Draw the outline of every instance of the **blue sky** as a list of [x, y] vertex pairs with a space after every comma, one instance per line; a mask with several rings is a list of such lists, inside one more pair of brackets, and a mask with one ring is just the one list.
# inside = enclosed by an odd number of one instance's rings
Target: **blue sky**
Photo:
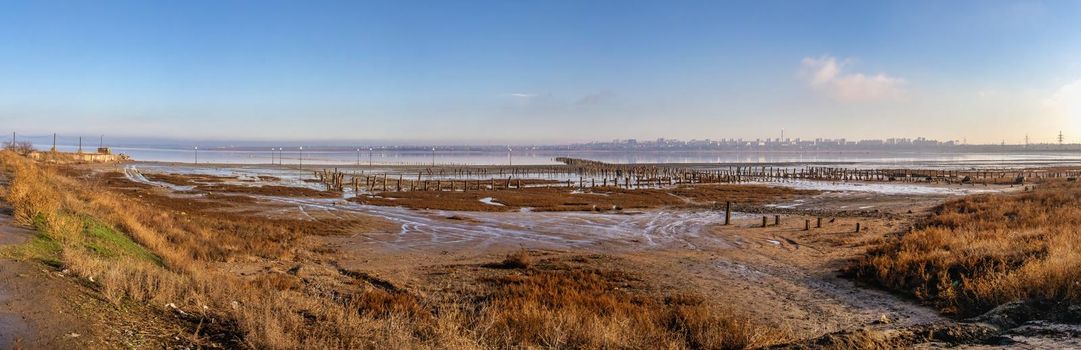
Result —
[[1059, 130], [1081, 142], [1081, 2], [965, 1], [547, 1], [331, 2], [309, 1], [29, 1], [4, 3], [0, 24], [0, 129], [28, 134], [47, 133], [239, 140], [362, 140], [497, 143], [563, 142], [623, 138], [775, 138], [784, 127], [786, 136], [869, 138], [921, 136], [981, 142], [1051, 141]]

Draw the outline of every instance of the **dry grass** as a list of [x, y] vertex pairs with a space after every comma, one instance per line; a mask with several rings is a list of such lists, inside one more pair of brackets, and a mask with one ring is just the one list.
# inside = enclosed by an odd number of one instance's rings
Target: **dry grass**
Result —
[[670, 298], [666, 302], [627, 292], [619, 288], [619, 276], [606, 275], [602, 272], [583, 270], [530, 272], [518, 275], [509, 275], [490, 281], [493, 291], [483, 305], [478, 317], [484, 339], [491, 339], [490, 345], [501, 348], [537, 346], [551, 348], [722, 349], [739, 349], [763, 345], [774, 338], [761, 328], [733, 318], [722, 316], [703, 306], [701, 298], [682, 295]]
[[[429, 209], [475, 211], [516, 211], [526, 207], [538, 211], [606, 211], [616, 209], [640, 209], [675, 206], [703, 206], [718, 202], [730, 201], [745, 204], [756, 204], [816, 193], [812, 191], [770, 186], [724, 184], [720, 185], [689, 185], [663, 189], [636, 189], [598, 188], [581, 192], [566, 188], [539, 188], [503, 189], [488, 191], [420, 191], [382, 192], [377, 195], [356, 197], [351, 200], [365, 204], [389, 206], [402, 206], [414, 209]], [[502, 206], [487, 204], [479, 201], [489, 196]]]
[[[110, 177], [68, 176], [8, 152], [0, 152], [0, 163], [11, 179], [3, 197], [13, 205], [20, 223], [35, 225], [60, 263], [100, 292], [103, 298], [118, 305], [135, 302], [174, 316], [192, 331], [188, 341], [199, 347], [292, 349], [297, 348], [383, 348], [391, 344], [400, 348], [519, 348], [523, 347], [738, 348], [770, 342], [768, 332], [735, 318], [719, 316], [693, 297], [672, 297], [667, 302], [622, 291], [620, 275], [594, 271], [537, 271], [527, 255], [508, 258], [517, 268], [504, 273], [526, 273], [488, 280], [489, 293], [480, 298], [468, 295], [457, 301], [427, 299], [361, 273], [340, 270], [306, 242], [306, 236], [349, 227], [284, 219], [274, 220], [212, 210], [214, 204], [171, 198], [156, 194], [151, 189]], [[229, 262], [266, 261], [306, 266], [301, 270], [244, 277], [228, 271]], [[110, 246], [135, 251], [122, 254], [108, 253]], [[100, 236], [116, 244], [100, 246]], [[42, 258], [39, 251], [28, 258]], [[92, 226], [99, 238], [88, 233]]]
[[1051, 182], [1021, 193], [973, 196], [943, 204], [919, 229], [887, 240], [858, 261], [855, 271], [859, 277], [887, 287], [906, 292], [921, 300], [960, 315], [975, 315], [1011, 301], [1033, 301], [1068, 306], [1081, 300], [1081, 240], [1081, 186], [1071, 182]]
[[[461, 315], [470, 327], [478, 332], [476, 338], [487, 348], [554, 348], [701, 349], [739, 349], [757, 347], [776, 343], [784, 339], [780, 332], [747, 322], [742, 318], [718, 312], [716, 307], [707, 305], [701, 296], [686, 293], [657, 291], [635, 275], [612, 265], [621, 265], [620, 260], [607, 263], [584, 257], [572, 259], [556, 258], [540, 259], [523, 251], [508, 255], [504, 262], [486, 265], [492, 269], [462, 283], [474, 287], [455, 292], [464, 301]], [[464, 278], [459, 272], [450, 274], [456, 279]], [[521, 260], [529, 261], [523, 268]]]

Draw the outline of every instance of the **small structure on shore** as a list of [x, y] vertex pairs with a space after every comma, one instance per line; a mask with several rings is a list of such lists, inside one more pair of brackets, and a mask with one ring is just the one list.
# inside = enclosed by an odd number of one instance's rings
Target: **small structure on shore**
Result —
[[112, 153], [110, 148], [106, 147], [99, 147], [96, 152], [92, 153], [86, 152], [69, 152], [47, 151], [34, 151], [27, 154], [29, 158], [40, 161], [59, 163], [67, 163], [71, 162], [86, 163], [118, 163], [127, 161], [131, 158], [124, 154], [116, 154]]

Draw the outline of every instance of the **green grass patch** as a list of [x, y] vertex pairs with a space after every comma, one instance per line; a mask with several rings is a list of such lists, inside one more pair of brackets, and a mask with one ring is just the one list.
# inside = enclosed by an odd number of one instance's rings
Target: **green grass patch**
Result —
[[62, 265], [60, 260], [62, 248], [61, 244], [55, 240], [44, 234], [37, 233], [34, 237], [22, 244], [4, 247], [0, 248], [0, 256], [18, 260], [38, 260], [50, 266], [57, 267]]
[[164, 265], [161, 258], [135, 242], [125, 234], [111, 227], [92, 218], [84, 218], [84, 237], [86, 238], [84, 245], [92, 251], [104, 257], [112, 258], [121, 257], [130, 257], [149, 261], [160, 266]]

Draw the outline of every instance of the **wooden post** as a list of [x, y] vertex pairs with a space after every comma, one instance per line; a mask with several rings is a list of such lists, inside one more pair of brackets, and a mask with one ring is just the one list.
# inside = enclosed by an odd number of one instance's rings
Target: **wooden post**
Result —
[[805, 219], [805, 226], [804, 231], [809, 231], [810, 229], [810, 219]]
[[822, 219], [821, 217], [817, 217], [816, 222], [816, 228], [821, 228], [822, 226]]
[[775, 215], [774, 218], [774, 225], [778, 225], [779, 227], [780, 221], [780, 215]]
[[858, 233], [861, 231], [861, 225], [860, 223], [856, 223], [855, 228], [855, 232]]
[[762, 226], [763, 228], [767, 227], [767, 216], [763, 216], [762, 219]]
[[725, 216], [724, 225], [728, 225], [730, 224], [731, 212], [731, 203], [730, 201], [726, 201], [725, 210]]

